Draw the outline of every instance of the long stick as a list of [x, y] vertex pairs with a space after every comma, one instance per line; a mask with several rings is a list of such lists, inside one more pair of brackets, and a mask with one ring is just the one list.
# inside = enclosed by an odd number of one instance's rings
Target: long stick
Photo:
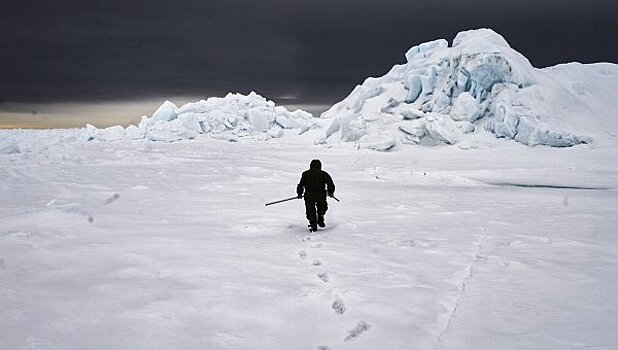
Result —
[[295, 196], [296, 197], [291, 197], [289, 198], [276, 201], [270, 202], [271, 203], [266, 203], [265, 206], [269, 206], [270, 205], [275, 204], [292, 200], [297, 199], [299, 199], [299, 197]]
[[[284, 202], [296, 199], [301, 199], [298, 197], [291, 197], [289, 198], [288, 198], [271, 202], [270, 203], [266, 203], [265, 206], [267, 206]], [[338, 202], [340, 202], [340, 200], [334, 196], [329, 196], [334, 199]]]

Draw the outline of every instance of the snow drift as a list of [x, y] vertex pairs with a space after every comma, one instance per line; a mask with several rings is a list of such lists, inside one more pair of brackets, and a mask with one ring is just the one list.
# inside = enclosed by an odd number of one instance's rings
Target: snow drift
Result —
[[169, 101], [164, 102], [150, 117], [144, 116], [138, 126], [132, 125], [126, 128], [115, 126], [103, 129], [98, 129], [92, 126], [87, 127], [89, 140], [98, 140], [109, 141], [128, 138], [139, 139], [146, 139], [154, 141], [175, 141], [194, 138], [200, 134], [218, 135], [224, 137], [260, 137], [265, 139], [282, 137], [284, 130], [294, 130], [298, 135], [306, 132], [313, 124], [313, 117], [310, 113], [300, 110], [290, 111], [251, 91], [250, 95], [235, 94], [231, 93], [222, 98], [214, 97], [194, 103], [189, 103], [179, 107]]
[[[618, 67], [612, 64], [580, 65], [569, 67], [537, 69], [522, 55], [510, 47], [503, 37], [488, 28], [458, 33], [449, 48], [447, 40], [441, 39], [414, 46], [405, 55], [407, 63], [394, 66], [384, 77], [370, 78], [353, 90], [349, 96], [322, 114], [322, 118], [333, 118], [323, 137], [315, 143], [323, 143], [337, 133], [342, 141], [357, 141], [360, 145], [384, 151], [398, 144], [455, 144], [471, 134], [486, 130], [501, 138], [512, 139], [527, 145], [543, 145], [561, 147], [592, 142], [591, 134], [608, 128], [616, 130], [617, 113], [609, 108], [598, 110], [597, 101], [588, 98], [606, 94], [608, 89], [615, 95], [618, 88]], [[577, 80], [569, 80], [569, 72], [573, 72], [577, 69]], [[608, 98], [605, 107], [614, 103]]]

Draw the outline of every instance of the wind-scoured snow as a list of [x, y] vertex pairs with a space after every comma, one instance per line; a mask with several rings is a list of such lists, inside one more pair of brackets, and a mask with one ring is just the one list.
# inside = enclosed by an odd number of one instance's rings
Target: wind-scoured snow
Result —
[[357, 141], [361, 146], [381, 150], [389, 149], [398, 144], [453, 144], [472, 139], [482, 132], [489, 131], [497, 137], [511, 139], [527, 145], [541, 145], [563, 147], [607, 139], [607, 127], [615, 131], [618, 125], [618, 114], [613, 106], [618, 92], [618, 66], [610, 64], [578, 65], [574, 64], [543, 69], [535, 69], [526, 58], [511, 47], [503, 37], [488, 28], [458, 33], [449, 48], [447, 40], [441, 39], [421, 44], [410, 49], [405, 55], [407, 63], [395, 66], [384, 77], [368, 78], [363, 84], [356, 87], [349, 96], [322, 114], [322, 118], [333, 119], [331, 125], [316, 143], [324, 143], [335, 137], [345, 141]]

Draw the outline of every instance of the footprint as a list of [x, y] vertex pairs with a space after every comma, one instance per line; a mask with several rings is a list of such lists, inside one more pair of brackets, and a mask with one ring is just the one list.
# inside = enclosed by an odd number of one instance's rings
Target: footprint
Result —
[[303, 242], [307, 244], [310, 248], [318, 248], [322, 247], [322, 243], [316, 241], [310, 237], [305, 237], [301, 239], [302, 241]]
[[4, 259], [0, 259], [0, 269], [5, 269], [5, 263]]
[[312, 266], [321, 266], [322, 264], [322, 262], [321, 261], [316, 259], [317, 260], [314, 260], [312, 264], [314, 265]]
[[305, 259], [307, 256], [307, 252], [303, 250], [301, 250], [300, 252], [299, 250], [299, 255], [301, 259]]
[[317, 347], [317, 350], [331, 350], [328, 346], [322, 345], [321, 345]]
[[344, 340], [344, 341], [348, 341], [353, 340], [361, 335], [365, 332], [369, 330], [372, 326], [371, 324], [365, 321], [360, 321], [357, 325], [357, 326], [350, 330], [348, 330], [348, 335]]
[[332, 304], [332, 307], [334, 311], [338, 314], [344, 314], [346, 310], [346, 307], [344, 301], [339, 297], [338, 296]]
[[328, 275], [329, 274], [323, 273], [319, 273], [317, 276], [319, 279], [326, 283], [330, 281], [330, 279]]
[[119, 199], [120, 198], [120, 194], [116, 193], [114, 193], [111, 197], [107, 198], [104, 202], [104, 204], [110, 204]]
[[415, 247], [417, 246], [417, 242], [414, 240], [401, 240], [399, 241], [395, 241], [392, 243], [396, 246], [403, 247], [411, 247], [409, 248]]

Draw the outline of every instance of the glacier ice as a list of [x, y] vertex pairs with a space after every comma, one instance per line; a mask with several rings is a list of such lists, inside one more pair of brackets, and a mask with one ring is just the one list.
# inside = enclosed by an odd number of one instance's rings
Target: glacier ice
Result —
[[440, 39], [428, 42], [417, 45], [408, 50], [405, 55], [407, 62], [412, 62], [420, 57], [422, 58], [426, 58], [432, 54], [439, 49], [443, 49], [448, 47], [448, 42], [444, 39]]
[[[265, 132], [269, 130], [271, 125], [274, 121], [276, 119], [274, 115], [268, 113], [268, 111], [257, 108], [253, 108], [247, 112], [248, 116], [248, 120], [250, 124], [254, 129], [258, 131]], [[230, 129], [234, 127], [232, 126]]]
[[474, 122], [480, 117], [482, 113], [478, 99], [474, 97], [468, 92], [464, 92], [458, 95], [454, 100], [450, 115], [453, 120], [459, 121], [463, 121]]
[[360, 138], [358, 142], [361, 147], [380, 151], [384, 151], [388, 150], [392, 148], [396, 145], [396, 140], [392, 135], [386, 134], [378, 134], [376, 135], [366, 135]]
[[340, 140], [348, 141], [396, 139], [403, 144], [455, 144], [468, 135], [489, 131], [499, 138], [509, 138], [527, 145], [543, 145], [561, 147], [591, 142], [592, 138], [574, 134], [556, 121], [560, 116], [553, 115], [551, 109], [539, 107], [548, 99], [552, 100], [558, 91], [544, 71], [534, 68], [525, 57], [510, 47], [504, 38], [490, 29], [479, 29], [458, 33], [449, 48], [447, 40], [441, 39], [414, 46], [405, 53], [406, 63], [394, 66], [386, 75], [378, 78], [369, 78], [355, 88], [348, 97], [333, 106], [320, 117], [333, 120], [321, 140], [326, 142], [338, 134]]
[[126, 128], [117, 126], [101, 129], [89, 126], [88, 140], [112, 141], [120, 139], [143, 139], [170, 142], [194, 138], [201, 134], [211, 134], [216, 135], [223, 134], [223, 138], [230, 139], [231, 136], [244, 137], [278, 138], [284, 135], [285, 130], [297, 130], [298, 134], [302, 134], [311, 128], [314, 123], [313, 117], [310, 113], [300, 110], [290, 111], [251, 91], [250, 95], [235, 94], [231, 93], [222, 98], [214, 97], [178, 107], [170, 101], [166, 101], [153, 113], [152, 117], [143, 116], [138, 126], [132, 125]]
[[165, 101], [152, 115], [152, 120], [157, 121], [170, 121], [177, 118], [177, 108], [175, 104], [169, 101]]
[[[598, 143], [618, 136], [618, 117], [615, 106], [618, 76], [618, 65], [608, 63], [586, 64], [572, 63], [541, 69], [535, 69], [525, 57], [510, 47], [503, 37], [488, 28], [458, 33], [450, 46], [446, 40], [440, 39], [416, 45], [405, 53], [405, 63], [396, 65], [382, 77], [370, 77], [353, 89], [349, 96], [333, 106], [318, 119], [303, 110], [290, 111], [253, 92], [248, 95], [230, 93], [224, 97], [214, 97], [178, 106], [167, 100], [150, 116], [143, 116], [140, 123], [124, 128], [117, 126], [101, 129], [91, 126], [70, 132], [82, 140], [109, 142], [120, 140], [146, 140], [170, 142], [195, 138], [205, 134], [217, 139], [238, 141], [242, 139], [271, 140], [290, 135], [310, 134], [317, 145], [340, 141], [353, 142], [359, 147], [384, 151], [394, 149], [400, 144], [424, 145], [457, 144], [463, 148], [475, 143], [487, 134], [499, 139], [509, 139], [530, 146], [542, 145], [556, 147], [566, 147], [579, 144]], [[0, 140], [0, 154], [26, 153], [44, 147], [33, 143], [15, 145], [9, 140]], [[61, 136], [55, 142], [62, 143]]]

